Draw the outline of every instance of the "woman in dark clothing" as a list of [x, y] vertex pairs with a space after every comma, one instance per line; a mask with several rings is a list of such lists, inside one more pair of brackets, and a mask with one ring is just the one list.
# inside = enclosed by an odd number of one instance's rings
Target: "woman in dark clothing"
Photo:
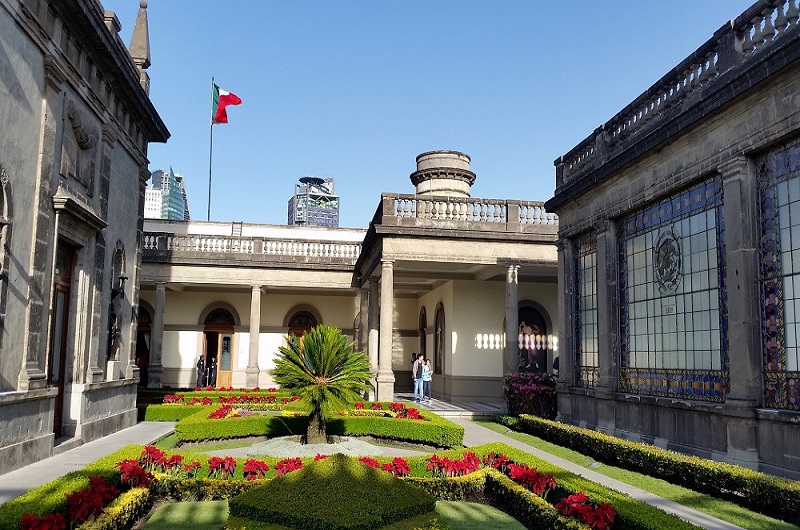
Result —
[[205, 372], [205, 362], [204, 355], [200, 353], [200, 356], [196, 366], [197, 366], [197, 378], [196, 387], [200, 388], [204, 386]]

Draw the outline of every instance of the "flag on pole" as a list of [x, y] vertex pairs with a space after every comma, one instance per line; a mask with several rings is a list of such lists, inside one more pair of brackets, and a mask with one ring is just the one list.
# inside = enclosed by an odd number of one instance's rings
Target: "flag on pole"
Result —
[[223, 123], [228, 123], [226, 107], [230, 105], [238, 105], [242, 103], [242, 100], [236, 95], [225, 90], [213, 83], [213, 89], [212, 98], [213, 102], [212, 115], [212, 124]]

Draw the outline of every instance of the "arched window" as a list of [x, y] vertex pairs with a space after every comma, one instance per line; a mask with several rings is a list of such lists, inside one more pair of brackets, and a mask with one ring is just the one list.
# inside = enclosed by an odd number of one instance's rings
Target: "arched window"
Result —
[[426, 356], [426, 338], [427, 319], [425, 307], [422, 307], [420, 312], [419, 321], [419, 335], [420, 339], [419, 352], [421, 355]]
[[441, 302], [436, 306], [434, 321], [434, 374], [443, 374], [443, 362], [445, 346], [445, 315], [443, 305]]
[[228, 327], [233, 328], [235, 324], [235, 320], [232, 314], [226, 308], [216, 308], [209, 313], [205, 320], [205, 325], [211, 327]]
[[310, 311], [302, 310], [294, 313], [290, 318], [288, 324], [288, 331], [290, 335], [296, 335], [301, 336], [306, 332], [319, 325], [317, 319]]

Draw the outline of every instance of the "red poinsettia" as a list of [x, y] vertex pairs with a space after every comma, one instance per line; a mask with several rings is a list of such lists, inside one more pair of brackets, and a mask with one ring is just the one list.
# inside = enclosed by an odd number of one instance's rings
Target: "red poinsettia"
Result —
[[391, 473], [397, 477], [401, 477], [410, 475], [411, 471], [410, 467], [407, 460], [403, 458], [399, 457], [395, 457], [391, 463], [386, 463], [381, 466], [381, 470], [387, 471]]
[[329, 455], [326, 455], [318, 453], [315, 456], [314, 461], [317, 461], [325, 459], [329, 457]]
[[381, 410], [382, 408], [382, 404], [379, 402], [373, 402], [371, 406], [372, 410]]
[[277, 471], [278, 476], [282, 476], [287, 473], [297, 470], [301, 469], [303, 465], [301, 460], [298, 456], [298, 458], [287, 458], [280, 461], [274, 466]]
[[127, 484], [131, 487], [147, 487], [152, 483], [157, 481], [154, 476], [143, 468], [139, 461], [133, 460], [123, 460], [115, 464], [120, 471], [121, 475], [121, 480], [123, 484]]
[[66, 530], [67, 524], [62, 514], [57, 513], [41, 516], [41, 517], [27, 512], [23, 517], [19, 524], [20, 530]]
[[119, 490], [111, 484], [108, 484], [105, 477], [90, 477], [90, 485], [84, 489], [73, 492], [66, 495], [69, 516], [71, 520], [83, 523], [91, 517], [102, 512], [103, 506], [115, 498], [119, 495]]
[[380, 467], [380, 463], [375, 459], [370, 457], [364, 456], [359, 458], [359, 461], [370, 467], [374, 468], [378, 468]]
[[541, 497], [546, 497], [547, 493], [556, 488], [556, 483], [553, 475], [538, 472], [536, 468], [528, 468], [528, 466], [523, 464], [508, 464], [510, 478]]
[[183, 469], [187, 474], [188, 478], [195, 478], [198, 470], [201, 466], [199, 461], [196, 460], [192, 462], [183, 465]]
[[245, 463], [243, 470], [244, 477], [248, 480], [262, 479], [269, 469], [269, 467], [265, 462], [253, 459], [248, 459]]
[[236, 462], [234, 458], [230, 457], [212, 457], [208, 459], [209, 471], [208, 477], [212, 477], [226, 479], [233, 475], [236, 467]]
[[232, 409], [231, 405], [223, 405], [209, 415], [209, 419], [223, 419], [231, 413]]
[[492, 452], [484, 458], [483, 462], [485, 466], [491, 467], [498, 470], [503, 473], [506, 473], [508, 464], [510, 463], [510, 459], [506, 455], [500, 454], [496, 454]]
[[363, 410], [364, 408], [364, 403], [362, 402], [356, 402], [355, 405], [354, 404], [356, 410]]
[[617, 512], [612, 506], [606, 503], [601, 503], [596, 507], [590, 504], [589, 499], [584, 493], [580, 492], [564, 498], [555, 504], [555, 508], [561, 511], [562, 514], [570, 516], [580, 520], [592, 528], [599, 530], [610, 530], [614, 522]]

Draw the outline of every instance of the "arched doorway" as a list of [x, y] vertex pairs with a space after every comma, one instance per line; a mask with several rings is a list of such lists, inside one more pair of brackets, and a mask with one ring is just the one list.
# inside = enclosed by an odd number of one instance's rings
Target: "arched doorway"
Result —
[[292, 314], [288, 321], [288, 334], [291, 335], [301, 336], [306, 332], [317, 326], [319, 323], [317, 317], [309, 311], [305, 310], [301, 310]]
[[549, 331], [546, 319], [538, 309], [530, 305], [520, 306], [518, 313], [519, 331], [519, 371], [546, 373], [548, 360], [548, 335]]
[[204, 324], [204, 348], [206, 363], [205, 375], [203, 380], [204, 386], [230, 387], [232, 379], [232, 348], [235, 320], [231, 312], [224, 308], [215, 308], [206, 316]]
[[139, 386], [146, 387], [148, 382], [148, 374], [152, 317], [150, 311], [141, 304], [138, 310], [137, 325], [136, 351], [135, 362], [140, 372]]
[[445, 348], [445, 314], [443, 305], [440, 301], [436, 308], [434, 318], [434, 374], [442, 374]]

